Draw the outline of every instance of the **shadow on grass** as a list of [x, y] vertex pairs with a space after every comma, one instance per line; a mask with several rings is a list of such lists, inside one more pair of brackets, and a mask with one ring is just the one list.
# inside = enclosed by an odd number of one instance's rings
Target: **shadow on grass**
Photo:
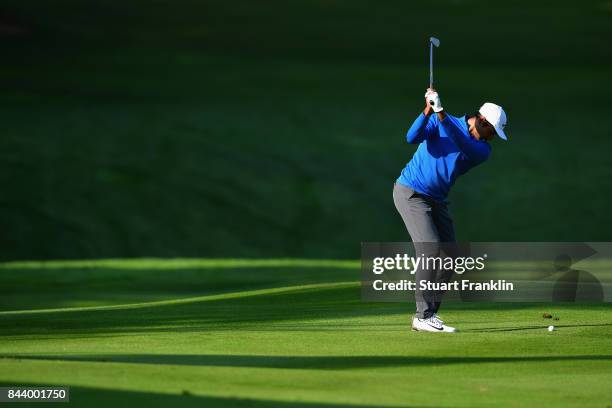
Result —
[[124, 355], [110, 354], [98, 355], [5, 355], [0, 358], [19, 360], [33, 360], [124, 363], [166, 365], [207, 366], [230, 367], [272, 368], [295, 369], [317, 369], [326, 370], [384, 367], [429, 366], [439, 366], [459, 364], [508, 363], [532, 363], [574, 361], [607, 361], [612, 360], [612, 355], [507, 356], [493, 357], [434, 357], [412, 356], [283, 356], [249, 355], [204, 355], [128, 354]]
[[[261, 399], [234, 398], [228, 397], [216, 397], [199, 394], [186, 389], [179, 394], [168, 394], [119, 390], [100, 389], [85, 387], [70, 387], [70, 403], [44, 403], [45, 408], [54, 406], [61, 407], [112, 407], [116, 408], [123, 407], [137, 407], [141, 406], [152, 407], [194, 407], [251, 408], [255, 407], [278, 408], [317, 408], [321, 407], [342, 408], [350, 408], [354, 407], [365, 408], [378, 408], [382, 406], [370, 405], [337, 404], [325, 402], [304, 402], [294, 401], [290, 402]], [[18, 407], [35, 406], [40, 406], [40, 403], [19, 403]], [[20, 386], [47, 386], [50, 384], [20, 384]], [[0, 383], [0, 386], [16, 386], [12, 383]], [[416, 406], [403, 405], [408, 408]]]
[[[260, 260], [259, 263], [277, 261], [280, 266], [258, 266], [258, 261], [246, 260], [233, 262], [253, 263], [255, 266], [227, 267], [233, 263], [210, 260], [182, 260], [187, 265], [210, 261], [208, 266], [197, 268], [182, 268], [180, 261], [166, 260], [137, 260], [122, 262], [132, 266], [123, 268], [87, 267], [87, 261], [48, 262], [50, 266], [12, 267], [0, 264], [0, 311], [60, 308], [69, 305], [111, 305], [183, 298], [300, 285], [358, 281], [360, 272], [358, 268], [328, 267], [317, 267], [316, 261], [302, 261], [314, 265], [307, 267], [283, 266], [283, 260]], [[98, 261], [103, 265], [121, 261]], [[289, 263], [300, 260], [284, 260]], [[96, 261], [91, 261], [91, 265], [96, 265]]]
[[[359, 269], [324, 264], [315, 264], [308, 260], [234, 260], [225, 264], [218, 260], [163, 260], [110, 261], [91, 264], [100, 266], [115, 262], [121, 267], [84, 269], [89, 263], [68, 262], [76, 268], [68, 268], [62, 263], [50, 264], [49, 268], [34, 265], [31, 269], [7, 269], [1, 276], [1, 293], [10, 293], [27, 308], [40, 307], [45, 304], [61, 304], [67, 293], [78, 299], [98, 300], [120, 295], [121, 301], [128, 304], [96, 309], [79, 308], [18, 313], [0, 312], [0, 336], [74, 337], [113, 336], [132, 333], [197, 332], [228, 330], [266, 331], [280, 329], [287, 331], [323, 331], [327, 330], [382, 331], [406, 330], [415, 307], [413, 302], [399, 303], [363, 303], [358, 282]], [[467, 311], [514, 310], [531, 307], [538, 304], [523, 303], [447, 302], [443, 304], [444, 311], [463, 310]], [[392, 320], [372, 319], [361, 322], [351, 318], [398, 316]], [[527, 330], [539, 328], [535, 327], [486, 329], [479, 331]], [[591, 311], [608, 305], [579, 305]], [[152, 297], [162, 303], [138, 303]], [[211, 263], [205, 268], [195, 268], [194, 263]], [[258, 262], [264, 262], [266, 267], [249, 267]], [[269, 290], [265, 293], [253, 293], [255, 289]], [[279, 262], [278, 267], [269, 266], [270, 261]], [[220, 273], [215, 266], [228, 266]], [[320, 285], [315, 287], [302, 287], [308, 284]], [[309, 267], [297, 266], [300, 261]], [[293, 267], [282, 262], [296, 263]], [[244, 263], [239, 268], [235, 262]], [[167, 269], [171, 266], [179, 269]]]
[[145, 331], [150, 332], [181, 331], [234, 330], [244, 327], [274, 322], [293, 322], [311, 319], [328, 319], [374, 315], [384, 315], [409, 312], [408, 305], [388, 304], [364, 304], [359, 300], [359, 287], [321, 287], [316, 289], [292, 290], [235, 298], [209, 300], [205, 298], [182, 303], [173, 303], [140, 307], [129, 307], [113, 309], [61, 311], [51, 311], [40, 313], [10, 314], [0, 314], [0, 332], [4, 335], [35, 334], [124, 333]]
[[[413, 303], [365, 303], [360, 301], [360, 288], [356, 286], [323, 286], [314, 288], [282, 290], [278, 292], [230, 298], [199, 299], [154, 305], [128, 306], [111, 309], [82, 309], [16, 314], [0, 314], [0, 336], [39, 335], [103, 335], [140, 332], [204, 332], [209, 330], [276, 329], [280, 326], [289, 324], [287, 330], [309, 330], [308, 321], [316, 320], [316, 325], [311, 330], [343, 330], [342, 322], [337, 319], [349, 318], [398, 315], [398, 324], [404, 324], [413, 312]], [[534, 304], [516, 303], [447, 303], [444, 310], [512, 310], [534, 306]], [[349, 330], [368, 330], [377, 325], [373, 322], [359, 323], [351, 320]], [[594, 309], [600, 307], [596, 305], [587, 307]]]

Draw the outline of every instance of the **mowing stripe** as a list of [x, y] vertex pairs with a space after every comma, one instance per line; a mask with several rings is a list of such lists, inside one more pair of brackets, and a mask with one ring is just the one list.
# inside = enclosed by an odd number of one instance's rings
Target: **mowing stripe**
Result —
[[359, 281], [353, 282], [342, 282], [318, 284], [312, 284], [254, 290], [193, 297], [140, 303], [100, 306], [65, 308], [59, 308], [28, 310], [0, 311], [0, 316], [20, 315], [54, 313], [110, 310], [133, 309], [153, 307], [200, 302], [204, 302], [220, 300], [234, 299], [272, 294], [298, 292], [318, 289], [322, 289], [326, 290], [330, 289], [356, 287], [360, 285]]
[[172, 259], [156, 258], [141, 258], [139, 259], [108, 259], [86, 260], [63, 260], [41, 261], [16, 261], [0, 263], [0, 269], [90, 269], [94, 268], [144, 270], [155, 269], [191, 269], [204, 268], [208, 269], [247, 268], [294, 267], [315, 268], [360, 269], [360, 260], [310, 259], [281, 258], [275, 259], [217, 259], [195, 258], [176, 258]]

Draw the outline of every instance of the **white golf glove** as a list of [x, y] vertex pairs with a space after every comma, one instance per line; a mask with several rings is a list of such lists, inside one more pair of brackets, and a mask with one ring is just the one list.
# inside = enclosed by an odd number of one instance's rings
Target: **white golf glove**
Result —
[[433, 91], [427, 91], [425, 95], [426, 100], [428, 104], [432, 106], [433, 109], [435, 113], [442, 111], [443, 109], [440, 98], [437, 92]]

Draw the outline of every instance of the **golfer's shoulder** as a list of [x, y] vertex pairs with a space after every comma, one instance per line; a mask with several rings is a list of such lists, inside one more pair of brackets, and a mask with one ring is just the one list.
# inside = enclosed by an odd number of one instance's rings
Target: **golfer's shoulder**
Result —
[[482, 140], [478, 140], [477, 139], [476, 144], [477, 147], [480, 152], [480, 157], [478, 161], [481, 162], [486, 161], [490, 156], [492, 152], [492, 148], [489, 142]]
[[492, 148], [491, 144], [487, 141], [478, 141], [483, 147], [481, 148], [486, 151], [488, 155], [490, 155], [492, 151]]

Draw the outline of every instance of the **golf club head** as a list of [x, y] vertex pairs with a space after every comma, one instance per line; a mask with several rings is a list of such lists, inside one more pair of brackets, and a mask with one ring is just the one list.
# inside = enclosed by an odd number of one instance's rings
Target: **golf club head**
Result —
[[440, 40], [434, 37], [430, 37], [430, 41], [435, 47], [439, 47], [440, 43]]

